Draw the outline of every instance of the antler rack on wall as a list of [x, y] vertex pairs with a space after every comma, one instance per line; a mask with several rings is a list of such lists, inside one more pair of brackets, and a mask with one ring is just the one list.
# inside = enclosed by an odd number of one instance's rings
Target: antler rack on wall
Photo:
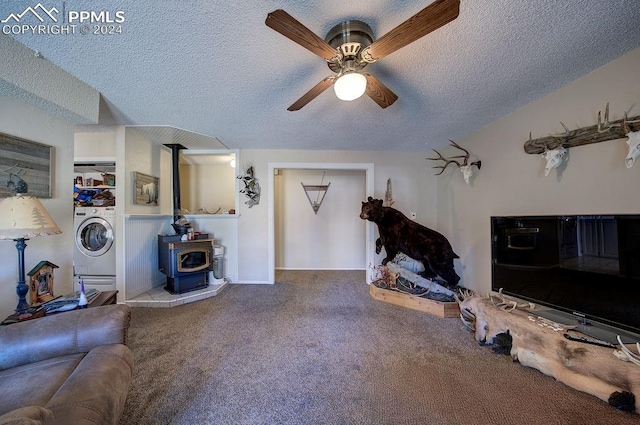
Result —
[[570, 130], [561, 122], [566, 132], [558, 135], [552, 135], [535, 139], [531, 139], [531, 133], [528, 141], [524, 143], [524, 151], [528, 154], [540, 154], [547, 150], [552, 150], [561, 147], [567, 148], [612, 140], [624, 138], [629, 131], [640, 131], [640, 115], [629, 118], [625, 114], [625, 118], [609, 122], [609, 104], [607, 103], [605, 111], [604, 122], [601, 119], [601, 112], [598, 113], [598, 123], [592, 126], [579, 128], [575, 130]]

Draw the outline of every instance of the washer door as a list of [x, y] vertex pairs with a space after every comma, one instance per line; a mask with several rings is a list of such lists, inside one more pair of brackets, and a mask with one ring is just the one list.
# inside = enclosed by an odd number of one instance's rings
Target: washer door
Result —
[[114, 234], [113, 229], [109, 222], [99, 217], [91, 217], [82, 222], [76, 231], [76, 245], [79, 251], [88, 256], [93, 257], [98, 257], [106, 253], [112, 246], [114, 239]]

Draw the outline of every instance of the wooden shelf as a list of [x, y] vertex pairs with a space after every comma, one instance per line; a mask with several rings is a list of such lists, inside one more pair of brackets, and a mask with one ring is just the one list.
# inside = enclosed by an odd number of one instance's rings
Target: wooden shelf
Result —
[[113, 186], [102, 185], [94, 186], [86, 186], [76, 185], [75, 184], [76, 188], [84, 190], [85, 189], [114, 189], [117, 187]]

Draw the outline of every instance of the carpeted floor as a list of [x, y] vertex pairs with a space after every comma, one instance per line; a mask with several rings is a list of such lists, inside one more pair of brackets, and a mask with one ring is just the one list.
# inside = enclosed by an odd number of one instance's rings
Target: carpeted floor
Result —
[[479, 346], [458, 319], [440, 319], [415, 311], [373, 300], [364, 281], [364, 271], [288, 271], [277, 273], [276, 285], [232, 285], [216, 297], [174, 308], [134, 308], [129, 340], [136, 362], [132, 386], [120, 425], [141, 424], [401, 424], [519, 425], [640, 424], [640, 415], [619, 411], [590, 395], [578, 392], [534, 370], [513, 362], [510, 357], [494, 354], [491, 348]]

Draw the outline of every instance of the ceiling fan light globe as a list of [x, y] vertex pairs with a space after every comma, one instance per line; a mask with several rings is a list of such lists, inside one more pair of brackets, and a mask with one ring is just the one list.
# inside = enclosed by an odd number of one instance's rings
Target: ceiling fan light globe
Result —
[[349, 101], [354, 100], [360, 97], [365, 93], [367, 82], [365, 76], [357, 72], [350, 72], [343, 75], [336, 80], [334, 84], [334, 90], [336, 95], [340, 100]]

